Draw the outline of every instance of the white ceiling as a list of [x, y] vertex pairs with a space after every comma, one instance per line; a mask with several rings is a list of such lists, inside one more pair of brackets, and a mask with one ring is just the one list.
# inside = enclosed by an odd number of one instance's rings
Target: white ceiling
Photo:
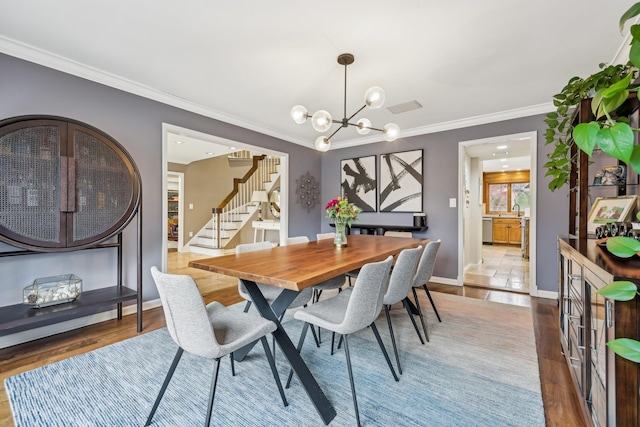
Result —
[[[347, 116], [363, 105], [363, 93], [374, 84], [385, 89], [387, 102], [381, 110], [365, 110], [357, 116], [370, 118], [376, 128], [393, 121], [401, 127], [401, 137], [549, 111], [551, 98], [574, 75], [585, 76], [597, 71], [598, 63], [611, 61], [625, 41], [617, 28], [618, 19], [632, 2], [605, 2], [601, 0], [489, 0], [485, 1], [373, 0], [306, 2], [289, 0], [269, 1], [153, 0], [90, 2], [83, 0], [59, 0], [51, 3], [35, 0], [4, 0], [0, 17], [0, 51], [303, 145], [311, 147], [318, 134], [308, 124], [296, 125], [288, 115], [292, 105], [304, 104], [311, 113], [324, 108], [339, 120], [343, 114], [344, 68], [335, 62], [338, 55], [345, 52], [355, 54], [355, 63], [348, 67]], [[353, 129], [342, 129], [333, 140], [335, 147], [380, 141], [379, 134], [360, 137]], [[424, 107], [420, 109], [395, 115], [384, 108], [416, 100]]]

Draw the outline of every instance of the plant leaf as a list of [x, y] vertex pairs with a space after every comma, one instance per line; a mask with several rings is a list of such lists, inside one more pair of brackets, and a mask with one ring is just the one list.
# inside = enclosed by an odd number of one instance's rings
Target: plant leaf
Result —
[[599, 124], [596, 122], [592, 122], [588, 123], [582, 123], [576, 126], [573, 131], [573, 137], [575, 141], [579, 148], [590, 156], [591, 156], [594, 148], [596, 144], [596, 139], [598, 135], [601, 130]]
[[[604, 128], [600, 130], [595, 138], [598, 146], [607, 154], [617, 159], [628, 162], [634, 148], [634, 141], [633, 132], [628, 124], [624, 123], [616, 123], [615, 125], [609, 128]], [[579, 146], [578, 140], [576, 138], [576, 142]], [[591, 151], [587, 153], [591, 156]], [[574, 131], [574, 138], [575, 136], [575, 129]]]
[[631, 157], [628, 164], [629, 164], [636, 173], [640, 173], [640, 145], [636, 145], [633, 150]]
[[624, 90], [619, 92], [615, 95], [611, 97], [608, 97], [603, 100], [602, 106], [606, 111], [610, 113], [622, 105], [626, 100], [629, 94], [629, 90]]
[[624, 258], [629, 258], [633, 256], [640, 251], [640, 242], [632, 238], [628, 237], [617, 236], [608, 239], [606, 243], [607, 250], [613, 254], [619, 257]]
[[628, 20], [636, 16], [640, 13], [640, 3], [636, 3], [630, 7], [621, 17], [619, 23], [619, 27], [621, 32], [623, 31], [624, 25]]
[[609, 87], [602, 91], [602, 97], [609, 98], [616, 95], [621, 92], [627, 89], [632, 77], [632, 73], [629, 74], [617, 82], [609, 86]]
[[640, 363], [640, 342], [632, 339], [626, 338], [619, 338], [611, 341], [606, 344], [613, 352], [626, 359], [632, 361], [636, 363]]
[[640, 41], [639, 41], [635, 39], [631, 42], [631, 46], [629, 54], [629, 58], [630, 62], [636, 67], [639, 68], [640, 62]]
[[597, 291], [598, 294], [610, 299], [617, 301], [627, 301], [631, 300], [635, 298], [637, 292], [637, 288], [635, 284], [629, 281], [615, 281], [608, 284], [602, 288]]
[[593, 97], [591, 102], [591, 106], [592, 112], [596, 117], [597, 119], [603, 116], [604, 112], [601, 107], [603, 98], [603, 95], [604, 89], [601, 89], [596, 92]]

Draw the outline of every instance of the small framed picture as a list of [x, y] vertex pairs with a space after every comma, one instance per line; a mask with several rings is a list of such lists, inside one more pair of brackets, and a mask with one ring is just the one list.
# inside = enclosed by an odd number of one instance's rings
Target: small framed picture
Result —
[[596, 198], [589, 213], [587, 228], [587, 233], [595, 233], [596, 227], [603, 224], [615, 222], [624, 222], [628, 221], [637, 203], [637, 196], [631, 196], [609, 197], [611, 198], [600, 197]]

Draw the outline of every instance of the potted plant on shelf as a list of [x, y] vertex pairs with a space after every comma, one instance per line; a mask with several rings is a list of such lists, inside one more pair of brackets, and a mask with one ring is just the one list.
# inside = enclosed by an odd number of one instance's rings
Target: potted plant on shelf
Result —
[[[632, 128], [626, 117], [616, 117], [616, 112], [625, 102], [632, 92], [638, 92], [639, 88], [634, 82], [640, 68], [640, 24], [629, 27], [632, 38], [628, 64], [608, 65], [600, 64], [601, 71], [584, 79], [573, 77], [561, 92], [553, 97], [557, 111], [549, 113], [545, 121], [548, 127], [545, 136], [547, 144], [555, 144], [554, 152], [548, 154], [548, 160], [544, 167], [548, 170], [545, 176], [552, 176], [548, 189], [553, 191], [567, 184], [572, 161], [571, 150], [573, 143], [590, 157], [596, 147], [614, 158], [624, 162], [640, 175], [640, 146], [634, 146], [634, 133], [639, 133], [640, 129]], [[630, 301], [640, 294], [635, 283], [628, 281], [615, 281], [598, 290], [599, 295], [618, 301]], [[632, 238], [619, 236], [609, 238], [606, 243], [607, 250], [618, 257], [627, 258], [640, 254], [640, 242]], [[618, 338], [606, 344], [615, 354], [640, 364], [640, 342], [629, 338]], [[580, 101], [591, 96], [591, 111], [595, 120], [572, 127], [572, 123], [574, 110]], [[621, 32], [628, 20], [640, 15], [640, 2], [631, 6], [622, 16], [619, 23]]]

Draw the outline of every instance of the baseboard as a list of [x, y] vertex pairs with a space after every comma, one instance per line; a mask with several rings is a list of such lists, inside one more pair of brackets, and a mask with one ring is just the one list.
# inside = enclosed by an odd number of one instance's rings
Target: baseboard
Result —
[[456, 279], [446, 278], [442, 277], [432, 276], [429, 282], [431, 282], [448, 285], [458, 286], [462, 286]]
[[[89, 316], [66, 321], [2, 337], [0, 348], [5, 348], [68, 331], [117, 318], [117, 309], [108, 311]], [[161, 306], [161, 299], [159, 299], [143, 302], [143, 312], [147, 310]], [[123, 315], [136, 314], [136, 304], [123, 307]]]
[[556, 299], [557, 301], [558, 296], [558, 292], [552, 291], [545, 291], [537, 290], [536, 295], [532, 295], [532, 296], [549, 299]]

